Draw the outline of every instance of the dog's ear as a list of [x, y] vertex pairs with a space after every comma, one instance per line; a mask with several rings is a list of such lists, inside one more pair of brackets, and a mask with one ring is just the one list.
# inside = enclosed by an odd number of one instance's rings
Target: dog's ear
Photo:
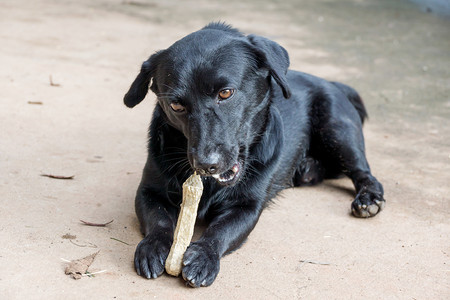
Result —
[[[128, 107], [132, 108], [141, 102], [145, 97], [148, 91], [150, 82], [153, 78], [156, 70], [157, 64], [157, 59], [160, 52], [157, 52], [151, 56], [148, 60], [143, 63], [140, 72], [132, 84], [129, 90], [124, 97], [124, 104]], [[156, 84], [155, 84], [154, 79], [151, 87], [152, 91], [157, 92]]]
[[263, 66], [268, 68], [271, 75], [281, 88], [285, 98], [290, 98], [291, 92], [287, 80], [286, 75], [289, 65], [289, 57], [287, 51], [281, 46], [275, 42], [263, 37], [258, 36], [254, 35], [249, 35], [248, 38], [252, 44], [255, 48], [256, 53], [258, 57], [263, 64]]

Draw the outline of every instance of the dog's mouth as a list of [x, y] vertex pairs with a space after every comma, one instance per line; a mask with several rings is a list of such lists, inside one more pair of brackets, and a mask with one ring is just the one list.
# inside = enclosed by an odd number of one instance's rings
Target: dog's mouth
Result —
[[231, 169], [220, 174], [216, 174], [212, 175], [216, 180], [219, 184], [226, 186], [227, 185], [231, 185], [235, 183], [239, 180], [241, 173], [242, 166], [240, 162], [238, 162], [233, 165]]

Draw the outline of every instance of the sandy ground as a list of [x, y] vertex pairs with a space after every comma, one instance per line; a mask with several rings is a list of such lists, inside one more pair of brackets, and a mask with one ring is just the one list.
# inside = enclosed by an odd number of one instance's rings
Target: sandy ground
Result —
[[[407, 1], [376, 0], [304, 1], [187, 1], [101, 0], [97, 1], [3, 0], [0, 4], [0, 299], [229, 299], [450, 299], [450, 279], [450, 20], [424, 13]], [[365, 127], [367, 154], [374, 173], [385, 186], [387, 205], [385, 211], [373, 219], [357, 219], [350, 216], [350, 204], [353, 198], [352, 185], [348, 179], [333, 180], [316, 187], [286, 190], [264, 214], [243, 248], [221, 259], [221, 273], [211, 287], [195, 289], [185, 287], [182, 280], [165, 275], [155, 280], [146, 280], [136, 275], [132, 263], [135, 246], [141, 239], [133, 206], [134, 196], [146, 156], [146, 130], [155, 101], [153, 95], [132, 111], [123, 106], [122, 97], [137, 73], [141, 62], [158, 49], [166, 48], [176, 40], [214, 20], [227, 21], [246, 32], [268, 36], [281, 44], [290, 52], [292, 68], [353, 85], [359, 90], [368, 107], [370, 118]], [[77, 259], [101, 250], [90, 270], [107, 272], [75, 281], [64, 274], [65, 263], [61, 259]], [[83, 226], [79, 219], [95, 222], [115, 221], [104, 228]], [[42, 177], [42, 173], [75, 176], [73, 180], [58, 180]]]

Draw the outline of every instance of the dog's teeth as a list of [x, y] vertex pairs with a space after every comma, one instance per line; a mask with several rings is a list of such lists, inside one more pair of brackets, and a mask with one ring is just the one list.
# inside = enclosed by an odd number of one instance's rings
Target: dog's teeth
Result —
[[212, 177], [216, 179], [218, 182], [222, 183], [226, 183], [231, 181], [234, 180], [238, 173], [240, 168], [238, 164], [235, 164], [231, 169], [227, 171], [220, 174], [212, 174]]

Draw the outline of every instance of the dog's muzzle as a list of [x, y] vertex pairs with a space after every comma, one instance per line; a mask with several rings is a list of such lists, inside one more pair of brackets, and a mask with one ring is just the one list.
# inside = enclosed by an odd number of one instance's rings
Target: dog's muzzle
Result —
[[224, 172], [220, 173], [219, 163], [204, 163], [202, 164], [197, 161], [199, 160], [194, 159], [193, 168], [202, 176], [211, 176], [216, 179], [219, 184], [224, 186], [231, 185], [235, 183], [239, 180], [241, 174], [242, 166], [241, 162], [237, 162], [233, 164], [231, 168]]

